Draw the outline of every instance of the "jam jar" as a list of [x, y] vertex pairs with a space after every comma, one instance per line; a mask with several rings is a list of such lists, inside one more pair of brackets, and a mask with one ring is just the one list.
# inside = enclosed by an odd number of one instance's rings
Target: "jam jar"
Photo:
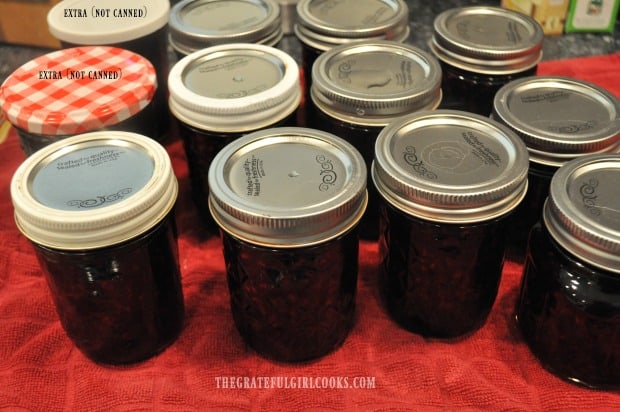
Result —
[[167, 141], [170, 123], [170, 117], [167, 106], [167, 87], [166, 83], [169, 69], [167, 27], [170, 4], [168, 0], [144, 0], [134, 4], [125, 0], [108, 0], [104, 2], [97, 0], [63, 0], [51, 8], [47, 15], [48, 29], [53, 36], [58, 39], [64, 48], [95, 45], [117, 47], [131, 51], [149, 60], [155, 69], [157, 78], [158, 87], [153, 98], [153, 103], [155, 115], [149, 121], [155, 129], [154, 136], [160, 142]]
[[77, 135], [47, 146], [26, 159], [16, 171], [11, 182], [11, 192], [17, 227], [31, 242], [46, 280], [63, 329], [78, 349], [91, 360], [103, 364], [130, 364], [150, 358], [162, 351], [176, 340], [183, 327], [184, 306], [178, 259], [177, 238], [174, 211], [177, 195], [177, 182], [167, 153], [159, 143], [143, 135], [119, 131], [103, 131]]
[[156, 73], [151, 63], [140, 55], [123, 49], [103, 46], [85, 46], [54, 51], [31, 60], [14, 71], [0, 87], [0, 104], [7, 118], [17, 131], [23, 151], [28, 155], [53, 142], [78, 134], [105, 129], [124, 130], [153, 137], [157, 134], [152, 122], [156, 115], [153, 100], [157, 87]]
[[357, 226], [367, 203], [365, 162], [357, 150], [345, 141], [327, 132], [297, 127], [280, 127], [254, 132], [238, 139], [218, 153], [209, 170], [210, 197], [209, 202], [211, 212], [220, 227], [229, 288], [231, 309], [235, 325], [245, 342], [261, 356], [280, 362], [300, 362], [318, 358], [334, 350], [343, 343], [354, 324], [359, 252]]
[[529, 229], [539, 220], [544, 202], [548, 195], [550, 182], [553, 175], [560, 166], [571, 159], [589, 154], [620, 151], [620, 101], [610, 92], [592, 83], [577, 79], [558, 76], [532, 76], [525, 78], [513, 80], [499, 90], [494, 99], [493, 118], [506, 125], [518, 134], [527, 145], [530, 156], [528, 191], [524, 200], [517, 208], [508, 246], [508, 259], [523, 263]]
[[545, 368], [560, 377], [574, 383], [596, 388], [617, 390], [620, 386], [620, 196], [617, 188], [620, 177], [620, 154], [594, 154], [574, 159], [561, 166], [552, 178], [549, 194], [543, 210], [541, 221], [531, 229], [517, 310], [517, 324], [527, 345]]
[[179, 59], [198, 50], [212, 46], [231, 43], [248, 43], [263, 44], [275, 47], [283, 36], [279, 4], [274, 0], [183, 0], [172, 7], [169, 17], [169, 43]]
[[538, 63], [542, 57], [543, 31], [539, 23], [531, 17], [515, 11], [497, 7], [473, 6], [449, 9], [436, 16], [433, 26], [433, 33], [429, 46], [442, 64], [443, 81], [442, 88], [444, 92], [441, 108], [467, 111], [486, 116], [491, 115], [494, 95], [503, 85], [514, 79], [536, 74]]
[[520, 203], [527, 189], [528, 152], [525, 144], [508, 128], [486, 117], [466, 112], [439, 109], [402, 117], [392, 122], [380, 133], [376, 143], [376, 153], [372, 168], [372, 179], [380, 195], [379, 274], [380, 293], [390, 316], [403, 328], [426, 337], [448, 339], [466, 336], [483, 326], [496, 298], [504, 261], [506, 231], [512, 210]]
[[300, 0], [277, 0], [280, 8], [281, 20], [282, 31], [284, 35], [294, 34], [294, 26], [297, 20], [297, 5]]
[[378, 40], [382, 39], [403, 42], [408, 38], [410, 30], [409, 25], [409, 11], [405, 0], [343, 0], [335, 1], [313, 0], [300, 0], [297, 6], [297, 21], [294, 27], [294, 31], [301, 44], [301, 60], [305, 89], [309, 91], [312, 79], [312, 67], [317, 57], [323, 52], [335, 46], [363, 40]]
[[207, 175], [210, 164], [217, 152], [225, 146], [243, 135], [261, 129], [277, 126], [295, 126], [301, 94], [298, 65], [290, 55], [271, 46], [239, 43], [208, 47], [193, 53], [180, 60], [172, 67], [169, 79], [170, 94], [169, 107], [178, 122], [179, 132], [183, 142], [188, 164], [193, 199], [203, 219], [207, 231], [217, 232], [217, 228], [208, 211], [208, 182]]
[[[391, 121], [397, 117], [418, 111], [436, 109], [441, 99], [441, 68], [434, 56], [410, 45], [386, 40], [358, 42], [335, 47], [319, 56], [313, 67], [310, 108], [307, 126], [325, 130], [347, 140], [359, 150], [366, 162], [368, 172], [374, 156], [375, 141], [380, 131]], [[370, 185], [368, 207], [360, 225], [361, 238], [376, 240], [378, 236], [378, 199], [374, 187]]]

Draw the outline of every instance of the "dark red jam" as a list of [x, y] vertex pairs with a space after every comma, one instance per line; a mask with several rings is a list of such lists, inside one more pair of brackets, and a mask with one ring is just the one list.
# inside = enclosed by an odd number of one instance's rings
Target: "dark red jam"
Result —
[[50, 288], [62, 326], [75, 345], [89, 358], [96, 362], [104, 364], [128, 364], [144, 360], [159, 353], [175, 341], [183, 328], [184, 308], [178, 261], [177, 236], [173, 213], [169, 215], [154, 228], [140, 237], [119, 245], [86, 251], [62, 251], [34, 244], [37, 256]]
[[522, 202], [516, 208], [512, 218], [507, 245], [507, 258], [518, 263], [523, 263], [530, 229], [541, 219], [544, 202], [549, 193], [549, 189], [552, 177], [557, 169], [557, 167], [538, 164], [530, 162], [528, 173], [528, 188], [525, 196]]
[[531, 231], [521, 290], [517, 308], [517, 323], [523, 337], [533, 353], [545, 368], [568, 381], [590, 387], [605, 389], [620, 389], [620, 277], [616, 274], [589, 265], [569, 254], [554, 240], [543, 225], [537, 224]]
[[443, 97], [439, 107], [443, 109], [463, 110], [485, 116], [489, 116], [492, 112], [493, 108], [493, 100], [495, 95], [500, 88], [512, 80], [523, 77], [535, 75], [537, 70], [537, 65], [531, 68], [523, 71], [512, 74], [500, 75], [494, 75], [471, 72], [448, 64], [440, 60], [443, 75], [442, 84]]
[[[212, 161], [218, 152], [226, 146], [246, 133], [240, 132], [236, 133], [214, 132], [198, 129], [180, 121], [177, 122], [180, 136], [182, 140], [187, 161], [191, 186], [192, 198], [208, 233], [213, 234], [217, 234], [219, 230], [218, 226], [213, 219], [209, 211], [208, 202], [209, 191], [208, 178], [208, 171]], [[296, 122], [297, 111], [293, 113], [272, 127], [277, 127], [294, 126]]]
[[301, 64], [303, 91], [305, 98], [306, 105], [308, 105], [310, 101], [310, 91], [312, 83], [312, 69], [313, 65], [316, 60], [323, 52], [323, 51], [312, 47], [302, 42], [301, 43]]
[[[375, 144], [378, 134], [384, 128], [380, 126], [371, 126], [355, 124], [337, 119], [326, 114], [316, 107], [312, 108], [313, 113], [309, 127], [329, 132], [347, 141], [355, 147], [361, 154], [367, 166], [367, 181], [371, 182], [371, 166], [374, 156]], [[362, 239], [372, 240], [376, 240], [378, 236], [378, 222], [379, 218], [378, 203], [378, 194], [373, 185], [368, 185], [367, 189], [369, 194], [368, 199], [368, 205], [359, 225], [359, 234]], [[314, 106], [311, 101], [307, 104]]]
[[211, 234], [218, 234], [218, 227], [209, 212], [208, 201], [209, 188], [208, 183], [208, 171], [212, 161], [218, 152], [225, 146], [241, 136], [243, 134], [237, 133], [209, 133], [203, 130], [199, 130], [182, 122], [178, 122], [178, 128], [180, 136], [182, 139], [189, 172], [192, 199], [197, 208], [206, 230]]
[[271, 248], [249, 244], [224, 232], [222, 238], [233, 319], [240, 334], [247, 343], [261, 355], [277, 361], [290, 362], [302, 362], [317, 358], [334, 350], [342, 344], [354, 325], [356, 289], [358, 265], [358, 245], [357, 230], [353, 229], [336, 238], [317, 245], [297, 248]]
[[403, 328], [426, 337], [455, 338], [471, 333], [481, 327], [487, 319], [496, 297], [503, 267], [505, 236], [508, 220], [505, 216], [481, 223], [463, 224], [435, 223], [407, 215], [383, 201], [380, 207], [379, 249], [380, 253], [380, 286], [382, 296], [389, 313]]

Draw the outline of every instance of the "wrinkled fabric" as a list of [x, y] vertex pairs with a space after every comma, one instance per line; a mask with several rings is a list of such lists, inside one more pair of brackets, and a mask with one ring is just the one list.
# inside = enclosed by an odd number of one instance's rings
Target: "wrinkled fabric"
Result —
[[[221, 246], [218, 238], [207, 236], [200, 228], [198, 216], [190, 197], [187, 168], [181, 144], [177, 141], [167, 147], [181, 185], [177, 211], [180, 259], [186, 307], [186, 319], [183, 332], [177, 341], [160, 355], [136, 365], [121, 367], [107, 367], [94, 364], [76, 349], [61, 328], [45, 281], [39, 269], [32, 247], [15, 226], [9, 188], [11, 176], [25, 158], [14, 130], [0, 146], [0, 347], [0, 410], [37, 411], [107, 411], [298, 410], [433, 410], [438, 409], [532, 411], [620, 409], [620, 394], [581, 388], [561, 380], [543, 369], [531, 354], [515, 327], [513, 314], [521, 277], [521, 265], [506, 262], [497, 300], [485, 325], [473, 334], [455, 341], [430, 340], [400, 329], [388, 316], [380, 302], [377, 287], [378, 251], [376, 243], [361, 242], [356, 324], [342, 347], [317, 361], [298, 365], [281, 364], [263, 359], [245, 345], [235, 329], [230, 312]], [[565, 75], [593, 82], [620, 96], [620, 54], [545, 62], [539, 64], [539, 74]]]

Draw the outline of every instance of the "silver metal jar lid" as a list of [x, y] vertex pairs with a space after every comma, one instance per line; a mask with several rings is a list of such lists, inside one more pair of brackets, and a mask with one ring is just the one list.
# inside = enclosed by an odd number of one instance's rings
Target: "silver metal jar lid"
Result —
[[301, 90], [298, 65], [290, 55], [271, 46], [243, 43], [214, 46], [197, 51], [184, 57], [172, 67], [168, 80], [170, 110], [177, 119], [198, 129], [221, 132], [242, 132], [251, 131], [273, 125], [291, 114], [298, 106], [301, 99]]
[[441, 13], [434, 19], [433, 34], [430, 44], [431, 49], [439, 59], [453, 66], [476, 73], [505, 75], [523, 71], [534, 67], [542, 58], [543, 31], [539, 23], [531, 17], [515, 11], [497, 7], [474, 6], [449, 9]]
[[311, 98], [316, 106], [333, 117], [356, 124], [375, 125], [385, 126], [392, 118], [417, 111], [436, 109], [441, 99], [441, 68], [434, 56], [413, 46], [392, 41], [364, 41], [336, 47], [321, 54], [313, 64], [312, 75]]
[[582, 80], [557, 76], [532, 76], [511, 81], [497, 92], [494, 99], [493, 118], [505, 124], [518, 134], [525, 142], [530, 152], [530, 160], [542, 164], [558, 167], [575, 157], [602, 152], [618, 152], [620, 148], [620, 100], [608, 91], [594, 84]]
[[363, 159], [357, 150], [344, 140], [326, 132], [306, 128], [285, 127], [267, 129], [249, 134], [234, 141], [217, 154], [209, 168], [208, 179], [210, 190], [209, 202], [211, 214], [222, 229], [236, 237], [254, 244], [284, 248], [304, 246], [325, 242], [349, 230], [358, 222], [365, 210], [367, 201], [366, 186], [366, 167]]
[[297, 6], [297, 23], [294, 28], [295, 33], [302, 43], [319, 50], [325, 51], [335, 46], [361, 40], [377, 40], [384, 39], [402, 42], [406, 40], [409, 34], [409, 12], [407, 4], [402, 0], [344, 0], [334, 1], [312, 0], [300, 0]]
[[198, 50], [215, 45], [231, 43], [254, 43], [275, 46], [283, 36], [279, 4], [274, 0], [184, 0], [171, 7], [168, 24], [171, 46], [180, 53], [186, 55]]
[[617, 188], [620, 180], [620, 154], [597, 154], [574, 159], [563, 165], [553, 176], [548, 197], [543, 210], [544, 223], [552, 236], [561, 246], [574, 256], [597, 267], [616, 273], [620, 273], [620, 193]]
[[372, 178], [378, 191], [387, 202], [408, 214], [436, 222], [461, 223], [477, 222], [491, 219], [505, 214], [517, 206], [527, 191], [528, 153], [525, 144], [508, 128], [488, 118], [470, 113], [450, 110], [436, 110], [417, 113], [394, 120], [380, 132], [375, 147], [375, 157], [372, 167]]
[[16, 223], [21, 232], [34, 243], [62, 250], [87, 250], [115, 245], [131, 239], [146, 232], [160, 222], [173, 209], [177, 196], [177, 181], [167, 152], [159, 143], [145, 136], [133, 133], [117, 131], [100, 131], [73, 136], [51, 144], [34, 153], [23, 162], [12, 177], [11, 191]]
[[167, 26], [170, 7], [169, 0], [145, 0], [138, 2], [129, 2], [125, 0], [63, 0], [54, 5], [47, 14], [47, 22], [50, 33], [56, 38], [62, 41], [78, 45], [107, 45], [125, 42], [141, 38]]

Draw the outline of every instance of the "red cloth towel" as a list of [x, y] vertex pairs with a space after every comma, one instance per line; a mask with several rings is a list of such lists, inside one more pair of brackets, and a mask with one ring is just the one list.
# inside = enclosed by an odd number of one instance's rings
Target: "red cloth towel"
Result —
[[[451, 409], [466, 410], [601, 410], [620, 409], [620, 393], [584, 389], [562, 381], [540, 367], [513, 326], [513, 313], [522, 267], [510, 262], [506, 264], [497, 300], [486, 324], [474, 334], [456, 342], [427, 340], [398, 328], [388, 317], [379, 301], [376, 285], [378, 257], [376, 243], [362, 242], [356, 325], [342, 347], [320, 360], [305, 365], [284, 365], [265, 360], [246, 347], [237, 333], [231, 318], [220, 243], [217, 238], [205, 238], [196, 225], [198, 218], [190, 200], [186, 165], [181, 145], [178, 141], [168, 147], [181, 187], [178, 212], [180, 256], [187, 315], [185, 328], [178, 341], [157, 357], [130, 367], [102, 367], [91, 362], [75, 349], [61, 328], [45, 282], [40, 272], [30, 244], [17, 230], [13, 221], [9, 187], [12, 174], [24, 159], [14, 131], [0, 147], [0, 359], [0, 409], [39, 411], [103, 411], [249, 409], [294, 410], [298, 409], [415, 410]], [[620, 53], [604, 56], [545, 62], [539, 65], [539, 74], [565, 75], [594, 82], [620, 96]], [[238, 383], [262, 386], [255, 388], [236, 388]], [[365, 383], [372, 388], [352, 388], [357, 383]]]

